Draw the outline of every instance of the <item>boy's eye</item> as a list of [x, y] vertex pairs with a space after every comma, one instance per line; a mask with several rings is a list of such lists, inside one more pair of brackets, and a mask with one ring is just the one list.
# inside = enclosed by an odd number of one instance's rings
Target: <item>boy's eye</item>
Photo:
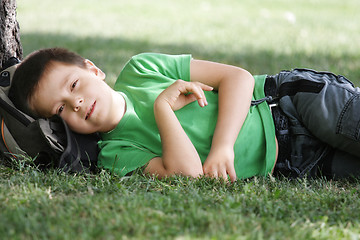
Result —
[[78, 80], [77, 80], [73, 82], [71, 86], [71, 89], [74, 89], [76, 86], [78, 82]]
[[58, 109], [58, 113], [57, 113], [59, 116], [64, 109], [64, 105], [60, 106], [60, 108]]

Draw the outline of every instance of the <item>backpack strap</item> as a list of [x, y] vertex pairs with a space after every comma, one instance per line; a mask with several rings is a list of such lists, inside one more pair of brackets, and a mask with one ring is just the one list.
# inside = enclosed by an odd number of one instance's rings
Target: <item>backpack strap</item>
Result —
[[14, 74], [18, 65], [19, 62], [20, 61], [15, 58], [11, 58], [11, 59], [7, 61], [4, 65], [4, 67], [1, 71], [0, 76], [0, 90], [2, 90], [5, 94], [7, 96], [11, 85], [11, 81]]
[[4, 94], [0, 92], [0, 107], [2, 108], [8, 113], [24, 125], [24, 126], [28, 126], [33, 120], [31, 117], [27, 116], [17, 109], [11, 104], [9, 104], [6, 100], [10, 101], [7, 96], [3, 95]]
[[[16, 119], [18, 119], [23, 125], [28, 126], [34, 119], [27, 115], [21, 112], [20, 110], [16, 109], [12, 102], [8, 97], [8, 94], [10, 89], [12, 76], [13, 76], [19, 62], [20, 61], [16, 58], [12, 57], [4, 64], [5, 69], [1, 71], [0, 76], [0, 108], [2, 108], [8, 113]], [[10, 66], [8, 67], [6, 69], [6, 66]]]
[[1, 134], [2, 140], [7, 151], [12, 157], [17, 158], [16, 156], [20, 148], [6, 126], [4, 122], [4, 118], [1, 118]]
[[59, 134], [63, 128], [62, 125], [63, 123], [59, 120], [53, 120], [57, 118], [55, 118], [49, 119], [38, 119], [39, 125], [43, 135], [52, 149], [53, 149], [57, 152], [63, 152], [66, 146], [66, 138], [60, 134]]

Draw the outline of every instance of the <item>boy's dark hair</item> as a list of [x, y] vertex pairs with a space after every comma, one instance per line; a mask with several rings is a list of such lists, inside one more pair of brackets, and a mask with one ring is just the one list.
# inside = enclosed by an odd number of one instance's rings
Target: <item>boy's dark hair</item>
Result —
[[51, 66], [51, 62], [58, 62], [71, 65], [76, 65], [82, 68], [86, 68], [85, 59], [79, 55], [66, 49], [62, 48], [50, 48], [46, 49], [42, 49], [34, 52], [29, 55], [20, 63], [15, 72], [13, 78], [11, 87], [9, 91], [9, 97], [12, 101], [16, 107], [25, 113], [35, 118], [38, 117], [29, 107], [29, 101], [31, 98], [39, 83], [40, 79], [44, 76]]

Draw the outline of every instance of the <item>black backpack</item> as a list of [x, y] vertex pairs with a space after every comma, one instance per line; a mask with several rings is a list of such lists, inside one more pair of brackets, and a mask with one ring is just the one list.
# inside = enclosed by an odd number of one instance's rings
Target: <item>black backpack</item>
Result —
[[0, 143], [0, 155], [4, 156], [1, 159], [5, 160], [22, 159], [30, 157], [37, 166], [42, 169], [51, 167], [60, 169], [66, 172], [91, 172], [96, 170], [98, 150], [97, 143], [99, 139], [99, 134], [83, 135], [72, 132], [62, 118], [56, 115], [48, 119], [35, 119], [25, 114], [15, 107], [8, 97], [8, 93], [11, 85], [11, 81], [19, 60], [15, 58], [10, 58], [4, 65], [3, 69], [0, 74], [0, 128], [1, 132]]

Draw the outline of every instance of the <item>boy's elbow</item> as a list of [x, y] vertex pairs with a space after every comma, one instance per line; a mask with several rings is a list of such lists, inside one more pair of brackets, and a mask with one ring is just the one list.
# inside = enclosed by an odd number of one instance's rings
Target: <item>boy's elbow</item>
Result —
[[230, 84], [232, 86], [240, 84], [243, 86], [245, 84], [247, 88], [253, 88], [255, 84], [255, 80], [252, 74], [248, 71], [242, 68], [236, 67], [235, 67], [232, 72], [229, 72], [227, 77], [223, 79], [224, 84], [226, 85]]
[[185, 173], [181, 173], [181, 175], [186, 176], [193, 178], [198, 178], [202, 176], [203, 174], [203, 173], [202, 169], [190, 169]]
[[203, 169], [198, 167], [192, 167], [180, 168], [176, 166], [165, 166], [161, 158], [160, 157], [156, 157], [150, 161], [145, 169], [145, 173], [147, 174], [154, 175], [158, 176], [159, 178], [175, 176], [177, 175], [190, 177], [194, 178], [198, 178], [203, 175]]
[[239, 74], [240, 74], [239, 78], [241, 79], [245, 79], [249, 84], [254, 85], [255, 85], [255, 80], [252, 74], [248, 71], [244, 69], [240, 69]]
[[181, 169], [175, 167], [173, 168], [165, 168], [166, 175], [169, 176], [182, 176], [194, 178], [198, 178], [202, 176], [203, 174], [203, 170], [195, 167], [189, 167]]

